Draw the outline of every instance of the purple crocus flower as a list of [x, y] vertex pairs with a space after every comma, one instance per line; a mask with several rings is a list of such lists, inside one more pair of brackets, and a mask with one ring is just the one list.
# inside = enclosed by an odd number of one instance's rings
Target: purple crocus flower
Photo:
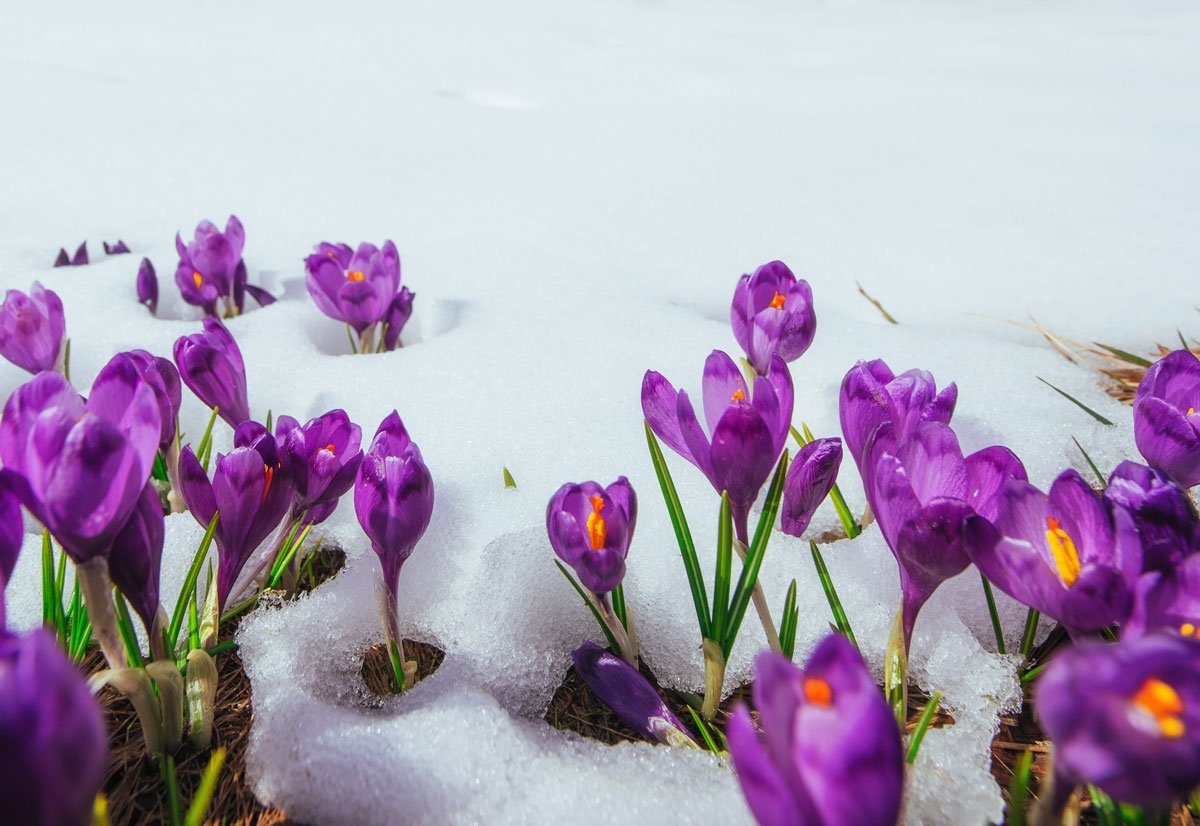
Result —
[[1200, 415], [1195, 411], [1200, 405], [1200, 361], [1189, 350], [1177, 350], [1168, 354], [1148, 368], [1135, 394], [1134, 407], [1135, 441], [1139, 451], [1150, 465], [1161, 469], [1184, 488], [1200, 484]]
[[103, 718], [84, 678], [60, 651], [53, 637], [41, 628], [21, 637], [0, 630], [0, 763], [5, 769], [0, 775], [0, 799], [4, 800], [5, 821], [33, 826], [83, 826], [90, 823], [94, 800], [103, 780], [106, 760], [106, 737]]
[[764, 826], [891, 826], [899, 817], [903, 787], [903, 753], [896, 719], [854, 645], [835, 633], [819, 644], [802, 671], [776, 652], [762, 652], [755, 661], [754, 700], [763, 730], [760, 738], [745, 706], [737, 707], [727, 729], [728, 747], [739, 783], [755, 819]]
[[941, 583], [963, 571], [971, 562], [961, 537], [966, 520], [975, 517], [987, 524], [986, 514], [994, 513], [994, 495], [1006, 478], [1025, 478], [1024, 466], [1006, 449], [995, 445], [964, 458], [953, 430], [946, 424], [931, 421], [918, 424], [905, 441], [897, 441], [895, 424], [884, 422], [874, 432], [864, 454], [863, 479], [867, 498], [882, 532], [899, 565], [902, 591], [902, 614], [904, 641], [907, 650], [919, 610]]
[[939, 392], [933, 376], [928, 372], [914, 369], [896, 376], [881, 359], [868, 362], [860, 362], [848, 371], [841, 385], [839, 411], [845, 445], [861, 470], [864, 450], [872, 433], [884, 422], [892, 422], [896, 440], [903, 442], [921, 422], [929, 421], [949, 424], [957, 399], [957, 386], [952, 383]]
[[124, 363], [96, 379], [86, 404], [62, 376], [45, 371], [15, 391], [8, 400], [0, 426], [0, 458], [24, 505], [45, 525], [78, 564], [107, 553], [113, 540], [130, 516], [148, 478], [160, 435], [160, 416], [152, 389], [143, 381], [132, 364]]
[[202, 402], [210, 407], [217, 407], [221, 418], [234, 428], [250, 418], [244, 361], [235, 340], [224, 325], [215, 317], [208, 317], [203, 320], [204, 332], [181, 337], [174, 345], [174, 358], [182, 380]]
[[697, 747], [696, 743], [684, 726], [642, 674], [621, 658], [593, 643], [586, 641], [572, 653], [575, 670], [595, 695], [608, 705], [621, 721], [647, 738], [664, 744]]
[[1054, 744], [1055, 801], [1062, 804], [1077, 784], [1093, 784], [1118, 801], [1161, 810], [1188, 795], [1200, 782], [1200, 642], [1170, 634], [1156, 634], [1137, 640], [1114, 645], [1091, 641], [1060, 652], [1050, 663], [1036, 684], [1036, 706], [1042, 727]]
[[75, 266], [86, 266], [89, 262], [86, 240], [78, 246], [73, 257], [68, 255], [65, 249], [61, 248], [57, 256], [53, 265], [54, 267]]
[[400, 260], [395, 245], [386, 240], [380, 249], [364, 241], [352, 255], [347, 245], [319, 244], [315, 253], [306, 259], [306, 283], [310, 294], [321, 311], [331, 318], [347, 323], [361, 335], [367, 328], [385, 318], [399, 288], [401, 275]]
[[32, 373], [55, 369], [59, 362], [65, 331], [65, 317], [61, 301], [55, 292], [46, 289], [38, 282], [34, 282], [28, 295], [16, 290], [9, 290], [0, 309], [0, 355], [19, 367]]
[[1200, 639], [1200, 554], [1192, 554], [1167, 571], [1153, 570], [1138, 579], [1133, 611], [1128, 621], [1122, 625], [1120, 631], [1122, 641], [1136, 639], [1158, 630], [1166, 630], [1189, 638]]
[[400, 343], [400, 336], [404, 326], [412, 315], [415, 293], [403, 286], [393, 299], [383, 320], [385, 325], [382, 350], [387, 351], [395, 350]]
[[778, 355], [785, 363], [801, 358], [815, 338], [816, 322], [811, 288], [805, 280], [797, 278], [783, 262], [773, 261], [758, 267], [753, 274], [743, 275], [737, 284], [731, 308], [731, 321], [735, 337], [756, 372], [764, 376], [769, 370], [772, 357]]
[[1029, 483], [1015, 479], [1006, 481], [999, 493], [995, 523], [980, 519], [969, 520], [964, 533], [967, 550], [979, 570], [996, 586], [1020, 602], [1062, 623], [1075, 636], [1096, 632], [1125, 621], [1133, 610], [1136, 581], [1141, 571], [1142, 553], [1136, 529], [1130, 515], [1093, 491], [1075, 470], [1067, 469], [1053, 482], [1048, 496]]
[[798, 537], [802, 536], [819, 506], [829, 494], [836, 481], [842, 458], [841, 440], [836, 438], [824, 438], [811, 441], [799, 450], [788, 469], [784, 484], [781, 512], [781, 528], [787, 534]]
[[1170, 571], [1200, 546], [1200, 519], [1187, 491], [1177, 485], [1162, 471], [1130, 461], [1124, 461], [1116, 467], [1110, 476], [1104, 494], [1105, 498], [1126, 510], [1132, 517], [1141, 539], [1143, 551], [1143, 570]]
[[767, 375], [754, 378], [752, 392], [732, 358], [722, 351], [713, 351], [706, 360], [702, 386], [704, 412], [711, 439], [700, 425], [686, 391], [678, 391], [659, 373], [647, 370], [642, 385], [642, 407], [647, 422], [658, 438], [702, 471], [718, 492], [728, 491], [740, 541], [747, 542], [746, 520], [751, 506], [783, 450], [789, 431], [793, 405], [793, 386], [789, 370], [782, 359], [773, 356]]
[[113, 255], [126, 254], [132, 252], [123, 240], [118, 239], [115, 243], [110, 245], [107, 241], [102, 242], [103, 247], [106, 255]]
[[579, 484], [568, 483], [560, 487], [549, 502], [546, 515], [547, 529], [551, 544], [557, 556], [574, 570], [583, 586], [596, 595], [607, 594], [621, 584], [625, 574], [625, 562], [636, 524], [637, 510], [636, 493], [623, 475], [606, 488], [592, 481]]
[[202, 221], [196, 228], [193, 241], [185, 245], [177, 232], [176, 247], [179, 257], [175, 278], [184, 299], [187, 303], [205, 308], [207, 314], [214, 314], [217, 301], [232, 298], [236, 280], [245, 283], [245, 266], [242, 256], [245, 240], [244, 228], [236, 216], [230, 215], [223, 233], [209, 221]]
[[138, 269], [136, 281], [136, 286], [138, 301], [147, 307], [152, 314], [156, 314], [159, 292], [158, 281], [156, 273], [152, 263], [148, 258], [143, 258]]
[[106, 380], [110, 373], [118, 370], [126, 371], [125, 362], [132, 367], [153, 392], [159, 413], [160, 427], [159, 449], [167, 452], [175, 438], [178, 413], [181, 403], [181, 382], [180, 375], [174, 364], [165, 358], [154, 356], [147, 351], [138, 349], [116, 354], [101, 371], [96, 381]]
[[216, 512], [220, 512], [214, 538], [218, 548], [217, 602], [223, 608], [242, 569], [253, 553], [281, 523], [291, 504], [294, 490], [289, 466], [282, 461], [275, 440], [262, 426], [252, 422], [246, 422], [235, 432], [235, 449], [226, 455], [218, 454], [211, 483], [190, 446], [183, 448], [180, 461], [181, 485], [186, 505], [200, 525], [207, 526]]
[[361, 429], [351, 421], [345, 411], [336, 409], [315, 418], [303, 425], [294, 424], [294, 419], [281, 416], [276, 431], [286, 461], [291, 467], [295, 488], [293, 511], [299, 514], [325, 504], [336, 505], [341, 496], [353, 485], [363, 458], [361, 447]]
[[161, 502], [153, 483], [147, 482], [130, 517], [114, 540], [109, 555], [109, 573], [113, 582], [133, 607], [143, 622], [152, 647], [156, 649], [156, 620], [158, 616], [161, 560], [165, 533], [164, 517]]
[[11, 483], [5, 475], [0, 474], [0, 630], [5, 627], [4, 591], [13, 573], [24, 540], [23, 522], [19, 499], [12, 487]]

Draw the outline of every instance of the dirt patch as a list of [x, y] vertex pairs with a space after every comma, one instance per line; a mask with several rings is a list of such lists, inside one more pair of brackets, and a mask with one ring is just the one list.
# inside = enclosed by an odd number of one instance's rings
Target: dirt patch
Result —
[[[380, 643], [370, 648], [365, 654], [361, 673], [368, 692], [379, 699], [394, 696], [395, 680], [386, 643]], [[443, 661], [445, 656], [444, 651], [431, 644], [406, 639], [403, 644], [405, 659], [417, 661], [417, 681], [423, 680], [436, 671]]]

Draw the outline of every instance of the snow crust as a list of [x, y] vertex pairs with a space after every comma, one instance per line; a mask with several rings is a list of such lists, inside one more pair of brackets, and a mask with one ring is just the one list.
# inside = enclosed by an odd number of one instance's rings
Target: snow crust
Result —
[[[199, 327], [173, 287], [173, 233], [236, 212], [246, 225], [250, 278], [283, 298], [228, 323], [246, 358], [252, 411], [308, 417], [341, 406], [369, 433], [395, 407], [420, 445], [438, 486], [433, 523], [400, 580], [403, 630], [447, 650], [442, 669], [406, 695], [379, 705], [365, 697], [358, 673], [362, 652], [381, 637], [372, 587], [376, 562], [345, 501], [327, 530], [350, 554], [348, 570], [299, 602], [251, 616], [238, 636], [256, 707], [248, 769], [259, 798], [313, 824], [612, 822], [748, 822], [733, 776], [712, 757], [645, 745], [606, 747], [553, 731], [539, 720], [580, 639], [600, 639], [592, 619], [554, 568], [544, 532], [544, 503], [561, 482], [630, 476], [642, 503], [626, 589], [645, 658], [666, 684], [695, 690], [703, 673], [686, 579], [645, 448], [637, 389], [648, 367], [696, 393], [704, 357], [714, 347], [734, 350], [727, 309], [737, 275], [777, 257], [813, 284], [819, 321], [815, 346], [794, 366], [797, 417], [820, 435], [837, 434], [837, 383], [858, 358], [884, 357], [896, 371], [919, 365], [961, 388], [955, 427], [967, 451], [1000, 441], [1016, 450], [1041, 486], [1068, 464], [1087, 472], [1071, 436], [1105, 469], [1134, 453], [1129, 413], [1032, 333], [998, 321], [1033, 316], [1061, 334], [1137, 350], [1195, 325], [1200, 118], [1194, 105], [1200, 9], [1191, 3], [1075, 2], [695, 2], [343, 4], [334, 10], [266, 0], [192, 8], [33, 3], [5, 9], [0, 91], [11, 104], [0, 147], [6, 165], [0, 225], [0, 287], [25, 289], [36, 278], [63, 297], [72, 344], [72, 375], [83, 390], [112, 353], [137, 346], [168, 356], [174, 339]], [[907, 824], [968, 824], [999, 820], [1002, 796], [987, 771], [997, 714], [1020, 700], [1012, 660], [997, 656], [978, 578], [969, 570], [932, 598], [916, 627], [912, 677], [942, 695], [957, 724], [930, 732], [911, 776]], [[395, 239], [417, 304], [400, 352], [350, 356], [343, 328], [317, 311], [304, 290], [302, 260], [315, 242]], [[875, 528], [825, 549], [826, 559], [867, 659], [878, 669], [899, 591], [894, 561]], [[804, 542], [775, 535], [762, 578], [776, 613], [793, 576], [802, 594], [798, 660], [826, 633], [830, 618]], [[712, 567], [717, 497], [693, 468], [668, 456], [707, 571]], [[39, 538], [31, 532], [8, 595], [10, 622], [24, 628], [40, 619]], [[170, 518], [162, 581], [167, 611], [202, 531], [188, 515]], [[158, 319], [135, 302], [134, 278], [141, 255], [153, 259], [162, 283]], [[731, 660], [728, 687], [746, 678], [763, 636], [751, 614]], [[51, 270], [55, 250], [87, 238], [95, 265]], [[1051, 381], [1118, 424], [1105, 428], [1034, 379]], [[182, 430], [198, 437], [208, 412], [185, 392]], [[1011, 649], [1025, 612], [998, 594]], [[849, 461], [840, 483], [856, 512], [865, 501]], [[892, 327], [856, 291], [859, 281], [902, 323]], [[105, 259], [99, 241], [121, 237], [134, 254]], [[27, 376], [0, 363], [0, 393], [6, 395]], [[813, 523], [814, 536], [837, 523], [828, 506]], [[519, 488], [505, 491], [500, 468], [510, 468]], [[217, 450], [228, 448], [232, 433], [218, 424]]]

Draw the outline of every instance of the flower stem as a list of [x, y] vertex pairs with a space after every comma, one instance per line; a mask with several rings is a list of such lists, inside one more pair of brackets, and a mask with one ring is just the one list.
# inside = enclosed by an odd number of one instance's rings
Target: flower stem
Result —
[[[781, 654], [782, 646], [760, 581], [756, 579], [752, 593], [752, 600], [761, 623], [771, 650]], [[748, 554], [748, 511], [741, 508], [734, 508], [733, 518], [737, 540], [734, 544], [737, 554], [744, 564]]]
[[884, 688], [887, 699], [903, 732], [907, 716], [907, 685], [908, 655], [905, 640], [903, 614], [902, 610], [897, 612], [891, 631], [885, 655], [885, 665]]
[[617, 618], [606, 595], [593, 595], [598, 605], [601, 615], [616, 641], [622, 657], [635, 669], [639, 667], [637, 650], [629, 634], [624, 626]]
[[76, 576], [86, 603], [88, 618], [94, 634], [109, 665], [114, 670], [128, 667], [127, 654], [119, 633], [109, 580], [107, 559], [100, 555], [76, 566]]

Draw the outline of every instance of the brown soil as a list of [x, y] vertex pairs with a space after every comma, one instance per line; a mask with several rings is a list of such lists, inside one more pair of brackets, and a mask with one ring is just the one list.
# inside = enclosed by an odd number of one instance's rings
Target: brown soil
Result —
[[[365, 684], [369, 692], [376, 697], [382, 698], [394, 696], [396, 685], [386, 643], [380, 643], [370, 648], [365, 654], [361, 673]], [[403, 643], [405, 659], [417, 661], [417, 681], [424, 679], [436, 671], [445, 658], [445, 652], [431, 644], [405, 639]]]

